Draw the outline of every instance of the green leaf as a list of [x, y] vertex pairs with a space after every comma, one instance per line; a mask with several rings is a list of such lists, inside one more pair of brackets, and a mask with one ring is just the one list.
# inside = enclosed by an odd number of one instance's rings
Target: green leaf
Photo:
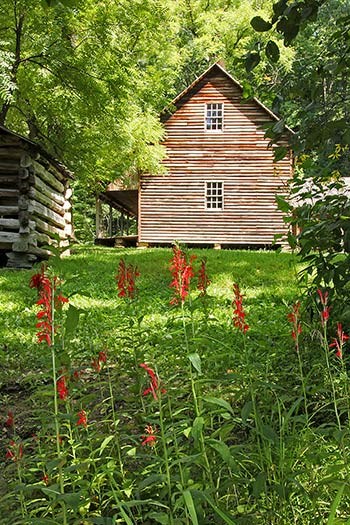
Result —
[[253, 408], [253, 404], [251, 400], [248, 400], [244, 405], [241, 411], [242, 422], [245, 426], [249, 417], [251, 413]]
[[103, 441], [100, 447], [99, 456], [101, 456], [104, 450], [110, 442], [110, 441], [114, 439], [115, 436], [113, 435], [109, 435], [111, 436], [107, 436]]
[[272, 127], [272, 131], [276, 134], [280, 134], [284, 132], [285, 128], [285, 121], [282, 119], [281, 119]]
[[287, 200], [283, 197], [279, 195], [275, 195], [275, 199], [279, 210], [285, 213], [287, 213], [291, 211], [291, 207]]
[[261, 59], [260, 54], [259, 52], [251, 52], [246, 55], [245, 60], [245, 66], [246, 70], [248, 73], [252, 71], [259, 64]]
[[236, 463], [231, 454], [229, 447], [223, 442], [218, 440], [212, 439], [207, 439], [206, 442], [212, 448], [219, 454], [224, 461], [229, 467], [234, 468], [236, 467]]
[[75, 333], [79, 320], [82, 310], [78, 309], [73, 305], [69, 303], [69, 306], [66, 317], [65, 322], [65, 336], [66, 340], [69, 340]]
[[220, 398], [212, 397], [208, 396], [210, 397], [204, 397], [203, 400], [204, 401], [208, 403], [216, 405], [224, 409], [234, 415], [234, 412], [230, 404], [225, 400]]
[[68, 508], [70, 508], [76, 510], [78, 509], [82, 502], [82, 495], [79, 491], [78, 493], [68, 493], [60, 494], [57, 499], [62, 500], [67, 504]]
[[204, 425], [204, 418], [200, 416], [199, 416], [195, 418], [192, 428], [191, 432], [192, 436], [196, 442], [198, 442], [202, 432]]
[[257, 16], [252, 19], [250, 23], [254, 30], [258, 32], [264, 32], [268, 31], [272, 28], [272, 24], [270, 22], [266, 22], [262, 17], [258, 16]]
[[269, 40], [266, 46], [265, 50], [267, 57], [270, 61], [274, 63], [278, 62], [278, 61], [280, 57], [280, 51], [278, 46], [274, 41], [270, 40]]
[[170, 523], [169, 516], [168, 514], [161, 512], [152, 512], [146, 516], [151, 519], [151, 520], [161, 524], [162, 525], [167, 525]]
[[277, 146], [279, 147], [274, 148], [274, 162], [278, 162], [284, 158], [288, 153], [288, 148], [281, 146]]
[[198, 525], [198, 520], [196, 511], [191, 492], [188, 490], [183, 491], [183, 496], [193, 525]]
[[201, 359], [198, 353], [194, 353], [187, 356], [195, 370], [200, 374], [202, 373], [201, 370]]

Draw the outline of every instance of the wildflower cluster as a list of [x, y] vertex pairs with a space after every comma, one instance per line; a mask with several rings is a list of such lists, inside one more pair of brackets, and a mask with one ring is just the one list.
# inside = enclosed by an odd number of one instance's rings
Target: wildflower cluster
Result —
[[125, 260], [121, 259], [119, 263], [118, 270], [117, 274], [115, 278], [117, 283], [118, 295], [119, 297], [123, 297], [131, 299], [135, 298], [136, 290], [136, 278], [140, 276], [140, 274], [136, 266], [131, 265], [133, 264], [126, 265]]
[[234, 294], [234, 298], [232, 303], [233, 309], [233, 316], [232, 321], [233, 319], [234, 326], [244, 333], [248, 332], [249, 326], [245, 320], [246, 314], [243, 307], [243, 296], [240, 291], [239, 285], [236, 283], [234, 283], [233, 288]]
[[38, 321], [35, 327], [39, 329], [37, 336], [39, 342], [46, 341], [48, 346], [52, 346], [52, 337], [54, 333], [54, 327], [53, 322], [54, 310], [62, 306], [63, 303], [67, 303], [68, 299], [61, 294], [55, 295], [58, 283], [57, 277], [50, 278], [46, 273], [44, 265], [42, 264], [40, 272], [32, 276], [30, 280], [29, 287], [38, 289], [39, 300], [35, 303], [41, 307], [41, 309], [37, 314]]
[[172, 279], [170, 287], [174, 289], [175, 294], [169, 304], [176, 305], [181, 302], [183, 304], [189, 293], [190, 283], [195, 274], [194, 272], [193, 263], [197, 256], [192, 255], [189, 260], [186, 253], [177, 246], [173, 246], [173, 257], [171, 261], [170, 268]]

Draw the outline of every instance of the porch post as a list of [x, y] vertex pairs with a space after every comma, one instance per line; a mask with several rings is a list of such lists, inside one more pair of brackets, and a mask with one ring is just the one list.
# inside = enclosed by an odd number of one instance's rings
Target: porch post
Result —
[[101, 226], [102, 224], [102, 203], [99, 197], [97, 195], [96, 200], [96, 238], [101, 238], [102, 236]]

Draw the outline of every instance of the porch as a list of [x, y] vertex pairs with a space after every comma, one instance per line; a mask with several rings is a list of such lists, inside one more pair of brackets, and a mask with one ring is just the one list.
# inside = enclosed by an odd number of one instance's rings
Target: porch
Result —
[[138, 206], [138, 188], [124, 188], [121, 182], [115, 182], [108, 185], [105, 192], [99, 194], [96, 199], [96, 229], [95, 244], [110, 246], [118, 246], [123, 247], [136, 246], [138, 241], [137, 228]]

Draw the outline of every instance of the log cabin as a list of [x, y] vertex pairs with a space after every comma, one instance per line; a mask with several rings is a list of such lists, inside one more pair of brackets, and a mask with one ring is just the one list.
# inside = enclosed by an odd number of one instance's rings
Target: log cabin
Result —
[[[244, 100], [242, 86], [217, 62], [195, 80], [191, 85], [175, 98], [170, 107], [160, 116], [165, 129], [165, 139], [163, 143], [166, 153], [164, 161], [167, 171], [166, 175], [145, 174], [140, 177], [138, 188], [123, 188], [117, 183], [112, 184], [101, 197], [138, 217], [138, 246], [167, 245], [176, 241], [191, 245], [210, 245], [215, 247], [268, 246], [273, 244], [275, 235], [285, 233], [286, 229], [281, 212], [277, 209], [275, 194], [287, 191], [285, 187], [293, 172], [293, 160], [291, 151], [279, 162], [274, 162], [274, 151], [265, 135], [264, 124], [278, 122], [279, 118], [256, 99]], [[287, 128], [286, 134], [276, 146], [288, 146], [287, 134], [293, 132]]]
[[50, 253], [47, 248], [49, 244], [60, 242], [60, 246], [68, 246], [69, 240], [72, 235], [71, 206], [70, 199], [72, 193], [70, 182], [73, 178], [72, 173], [56, 160], [39, 145], [1, 125], [0, 127], [0, 261], [2, 265], [18, 268], [31, 268], [34, 262], [48, 257]]

